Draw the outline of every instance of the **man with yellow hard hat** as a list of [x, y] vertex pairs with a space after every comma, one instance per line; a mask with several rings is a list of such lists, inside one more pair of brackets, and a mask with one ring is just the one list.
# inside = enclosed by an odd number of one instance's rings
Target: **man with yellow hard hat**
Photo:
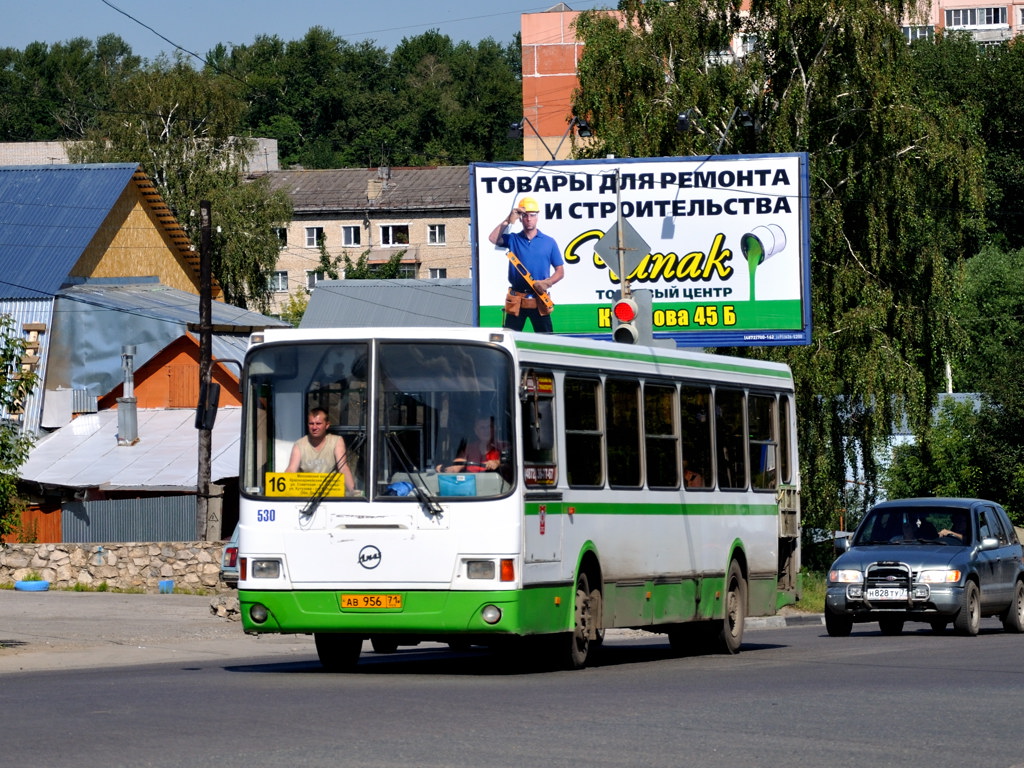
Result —
[[[502, 248], [506, 248], [516, 257], [527, 274], [523, 274], [511, 258], [509, 263], [508, 278], [510, 286], [505, 305], [504, 327], [513, 330], [524, 330], [526, 320], [530, 319], [533, 330], [540, 333], [551, 333], [553, 329], [549, 309], [539, 297], [547, 294], [551, 286], [564, 278], [564, 261], [559, 248], [553, 238], [540, 232], [537, 228], [540, 208], [537, 200], [531, 197], [522, 197], [509, 215], [498, 224], [489, 236], [490, 243]], [[517, 233], [507, 231], [519, 220], [522, 224], [522, 231]]]

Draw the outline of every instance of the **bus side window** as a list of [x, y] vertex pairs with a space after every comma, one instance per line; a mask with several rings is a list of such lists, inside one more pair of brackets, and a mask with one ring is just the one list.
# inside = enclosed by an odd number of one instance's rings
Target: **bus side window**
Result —
[[758, 490], [772, 490], [778, 487], [777, 458], [777, 441], [776, 436], [778, 432], [776, 417], [777, 413], [775, 396], [751, 394], [748, 399], [749, 458], [751, 470], [751, 478], [753, 487]]
[[640, 459], [641, 455], [640, 434], [639, 381], [608, 378], [605, 383], [605, 418], [607, 426], [606, 448], [609, 486], [614, 487], [640, 487], [642, 483]]
[[723, 489], [741, 490], [747, 488], [746, 468], [747, 452], [745, 424], [744, 392], [717, 388], [715, 392], [715, 427], [717, 456], [718, 486]]
[[601, 487], [604, 483], [603, 463], [601, 459], [604, 455], [603, 436], [598, 408], [600, 403], [600, 381], [595, 378], [575, 378], [567, 376], [564, 381], [565, 445], [567, 464], [567, 483], [573, 487]]
[[780, 434], [779, 456], [780, 482], [787, 484], [792, 483], [792, 474], [791, 447], [795, 442], [791, 431], [792, 429], [790, 416], [792, 407], [791, 398], [787, 395], [781, 395], [780, 400]]
[[678, 410], [676, 403], [677, 393], [675, 387], [647, 383], [644, 387], [644, 417], [645, 465], [647, 484], [649, 488], [675, 489], [679, 487], [679, 436], [676, 417]]
[[709, 387], [684, 386], [680, 390], [680, 424], [683, 443], [683, 479], [687, 488], [705, 488], [714, 486], [714, 476], [712, 472], [711, 429], [711, 392]]

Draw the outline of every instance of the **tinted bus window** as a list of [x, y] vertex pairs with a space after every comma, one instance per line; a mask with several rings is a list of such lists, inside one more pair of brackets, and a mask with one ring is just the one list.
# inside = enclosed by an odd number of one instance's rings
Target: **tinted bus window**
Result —
[[637, 380], [610, 379], [606, 379], [605, 415], [607, 430], [607, 460], [609, 484], [613, 487], [640, 487], [642, 483], [641, 471], [640, 418], [639, 396], [640, 386]]
[[712, 468], [711, 427], [711, 391], [709, 387], [682, 386], [680, 393], [680, 425], [683, 444], [683, 480], [687, 488], [704, 488], [715, 485]]
[[746, 437], [744, 427], [744, 394], [738, 391], [719, 389], [715, 391], [715, 421], [718, 477], [719, 488], [739, 490], [747, 488], [746, 471]]
[[748, 398], [749, 459], [751, 471], [751, 482], [754, 489], [767, 490], [776, 488], [778, 484], [777, 459], [777, 440], [776, 401], [774, 396], [759, 395], [751, 394]]
[[645, 463], [648, 488], [679, 488], [679, 440], [676, 416], [678, 410], [676, 406], [676, 391], [674, 387], [646, 384], [644, 388], [644, 413]]
[[602, 460], [604, 453], [599, 409], [600, 397], [600, 382], [596, 379], [565, 378], [564, 391], [566, 433], [567, 481], [570, 486], [596, 487], [603, 485], [604, 479]]

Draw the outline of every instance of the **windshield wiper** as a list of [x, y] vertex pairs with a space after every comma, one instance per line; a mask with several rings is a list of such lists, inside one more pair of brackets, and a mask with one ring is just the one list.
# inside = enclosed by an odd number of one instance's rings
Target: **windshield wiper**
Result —
[[444, 511], [433, 496], [427, 493], [422, 472], [416, 468], [408, 455], [397, 433], [389, 431], [387, 435], [387, 442], [392, 451], [395, 458], [405, 473], [413, 480], [411, 484], [417, 499], [428, 513], [434, 516], [440, 516]]
[[[299, 512], [301, 516], [308, 516], [314, 513], [328, 493], [336, 479], [337, 475], [341, 473], [336, 461], [330, 472], [328, 472], [309, 499], [307, 503]], [[355, 451], [359, 449], [365, 440], [365, 434], [361, 434], [353, 443], [350, 449], [346, 444], [344, 460], [348, 463], [348, 455], [350, 450]], [[346, 494], [355, 489], [345, 489]]]

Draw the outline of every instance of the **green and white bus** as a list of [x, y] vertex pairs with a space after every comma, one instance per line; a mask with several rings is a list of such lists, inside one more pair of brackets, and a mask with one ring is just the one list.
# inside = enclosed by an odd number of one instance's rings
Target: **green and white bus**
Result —
[[[336, 672], [356, 665], [365, 639], [379, 652], [427, 640], [466, 645], [515, 645], [531, 637], [562, 667], [582, 668], [609, 628], [635, 628], [666, 634], [674, 650], [712, 643], [730, 654], [739, 650], [746, 617], [768, 615], [799, 598], [799, 485], [792, 375], [785, 365], [707, 354], [492, 329], [384, 328], [374, 329], [269, 330], [254, 336], [245, 360], [239, 546], [239, 598], [246, 633], [312, 633], [322, 666]], [[311, 409], [327, 411], [330, 433], [341, 435], [354, 487], [345, 487], [345, 472], [286, 472], [294, 442], [303, 436]]]

